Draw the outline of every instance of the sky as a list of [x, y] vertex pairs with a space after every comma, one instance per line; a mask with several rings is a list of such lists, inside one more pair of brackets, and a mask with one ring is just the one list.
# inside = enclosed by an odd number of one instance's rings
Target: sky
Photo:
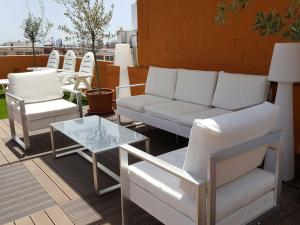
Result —
[[[0, 0], [0, 44], [9, 41], [24, 41], [23, 32], [21, 28], [24, 19], [27, 15], [28, 11], [26, 5], [26, 0]], [[135, 2], [135, 0], [104, 0], [105, 8], [108, 10], [113, 3], [114, 7], [114, 11], [112, 20], [108, 31], [115, 33], [115, 31], [121, 27], [126, 30], [127, 29], [131, 29], [131, 4]], [[60, 38], [64, 39], [64, 34], [57, 29], [58, 25], [70, 24], [69, 19], [64, 16], [64, 7], [60, 5], [53, 0], [43, 0], [45, 7], [45, 16], [54, 26], [51, 31], [47, 38], [53, 37], [56, 39]], [[29, 6], [30, 11], [35, 15], [39, 16], [40, 12], [38, 0], [28, 0]]]

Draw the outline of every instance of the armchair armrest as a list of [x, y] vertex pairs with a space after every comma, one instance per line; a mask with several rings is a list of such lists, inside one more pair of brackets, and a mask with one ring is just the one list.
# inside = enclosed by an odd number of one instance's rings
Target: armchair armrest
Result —
[[135, 84], [129, 85], [117, 86], [116, 89], [116, 98], [119, 98], [119, 90], [124, 88], [128, 88], [135, 87], [145, 86], [145, 83], [140, 83], [142, 84]]
[[74, 90], [68, 90], [72, 93], [75, 94], [76, 98], [76, 101], [79, 108], [80, 117], [83, 117], [82, 102], [82, 95], [80, 91], [76, 90], [72, 89]]
[[124, 152], [128, 153], [153, 165], [185, 181], [199, 188], [201, 186], [205, 185], [206, 181], [200, 180], [194, 177], [193, 177], [184, 170], [173, 165], [160, 159], [140, 150], [127, 144], [120, 146], [120, 153], [121, 151], [124, 155]]
[[126, 215], [124, 209], [128, 203], [127, 199], [131, 198], [130, 197], [129, 185], [128, 170], [128, 153], [151, 164], [175, 176], [192, 185], [196, 190], [196, 198], [197, 206], [196, 210], [197, 214], [196, 224], [205, 224], [206, 200], [206, 196], [205, 198], [206, 192], [207, 182], [193, 177], [184, 170], [151, 155], [131, 146], [126, 144], [119, 147], [120, 159], [120, 170], [121, 180], [120, 178], [121, 188], [122, 213], [124, 220], [127, 220]]
[[24, 99], [22, 99], [22, 98], [10, 93], [6, 92], [5, 94], [8, 99], [11, 99], [18, 102], [22, 102], [23, 101], [24, 103]]

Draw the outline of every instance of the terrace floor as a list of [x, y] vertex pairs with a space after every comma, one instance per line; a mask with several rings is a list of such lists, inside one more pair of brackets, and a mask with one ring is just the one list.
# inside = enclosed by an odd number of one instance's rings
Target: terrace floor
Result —
[[[49, 133], [38, 133], [32, 136], [31, 140], [32, 144], [32, 148], [30, 152], [24, 154], [18, 146], [14, 142], [10, 141], [8, 119], [0, 120], [0, 224], [17, 225], [49, 225], [58, 224], [62, 225], [75, 224], [92, 224], [121, 225], [120, 195], [120, 191], [113, 192], [98, 198], [95, 196], [92, 181], [92, 169], [90, 164], [78, 155], [72, 155], [62, 158], [54, 160], [50, 148], [50, 138]], [[300, 185], [300, 181], [294, 181], [283, 185], [283, 190], [280, 217], [282, 225], [295, 225], [300, 224], [300, 202], [298, 186]], [[186, 146], [188, 140], [182, 139], [176, 145], [175, 136], [169, 133], [146, 126], [135, 127], [135, 130], [142, 133], [150, 138], [151, 142], [150, 149], [152, 154], [156, 155]], [[132, 204], [132, 224], [140, 224], [157, 225], [161, 224], [142, 210]], [[118, 160], [117, 151], [106, 153], [99, 157], [102, 163], [109, 165], [111, 169], [118, 170]], [[110, 185], [113, 181], [108, 177], [100, 173], [103, 186]], [[63, 146], [72, 143], [66, 137], [58, 135], [59, 143]], [[261, 224], [272, 224], [272, 219], [268, 218]], [[116, 119], [113, 115], [107, 118], [114, 121]], [[141, 149], [143, 146], [136, 145]]]

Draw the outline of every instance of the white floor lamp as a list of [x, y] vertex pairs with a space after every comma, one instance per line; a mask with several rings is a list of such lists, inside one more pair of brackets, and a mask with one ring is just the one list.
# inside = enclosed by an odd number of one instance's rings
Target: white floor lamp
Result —
[[[128, 71], [128, 67], [130, 67], [134, 66], [130, 46], [129, 44], [116, 44], [115, 47], [115, 58], [114, 65], [120, 67], [119, 84], [119, 86], [125, 86], [130, 84], [129, 79]], [[130, 87], [126, 88], [123, 88], [119, 89], [118, 98], [122, 98], [131, 96], [131, 91]], [[126, 122], [124, 123], [132, 122], [132, 120], [122, 116], [121, 118], [121, 122]]]
[[300, 43], [279, 43], [275, 45], [271, 65], [269, 75], [269, 80], [271, 81], [278, 82], [278, 88], [277, 90], [275, 104], [279, 106], [279, 111], [278, 120], [276, 128], [285, 130], [281, 140], [282, 154], [282, 180], [287, 181], [294, 179], [295, 173], [294, 150], [294, 136], [293, 103], [293, 83], [300, 82]]
[[[120, 67], [119, 84], [119, 86], [122, 86], [129, 85], [130, 81], [129, 83], [128, 67], [132, 67], [133, 65], [133, 61], [130, 46], [129, 44], [116, 44], [115, 47], [115, 58], [114, 65]], [[119, 97], [122, 98], [131, 96], [131, 92], [130, 88], [121, 88], [119, 92]]]

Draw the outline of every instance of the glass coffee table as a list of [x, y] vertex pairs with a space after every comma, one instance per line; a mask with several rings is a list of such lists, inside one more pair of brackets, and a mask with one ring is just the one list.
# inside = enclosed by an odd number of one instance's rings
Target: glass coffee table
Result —
[[[113, 150], [124, 144], [132, 144], [142, 142], [144, 142], [146, 150], [149, 154], [149, 138], [143, 135], [105, 119], [97, 116], [91, 116], [72, 120], [50, 124], [51, 141], [53, 153], [55, 158], [61, 157], [72, 154], [77, 153], [87, 160], [92, 163], [94, 186], [97, 196], [99, 196], [106, 193], [120, 188], [120, 177], [108, 168], [98, 162], [97, 159], [98, 154], [104, 152]], [[63, 148], [56, 149], [54, 133], [55, 129], [79, 144]], [[118, 182], [118, 184], [101, 190], [99, 188], [100, 181], [98, 174], [98, 168], [105, 173]], [[91, 156], [85, 152], [83, 151], [90, 151]]]

